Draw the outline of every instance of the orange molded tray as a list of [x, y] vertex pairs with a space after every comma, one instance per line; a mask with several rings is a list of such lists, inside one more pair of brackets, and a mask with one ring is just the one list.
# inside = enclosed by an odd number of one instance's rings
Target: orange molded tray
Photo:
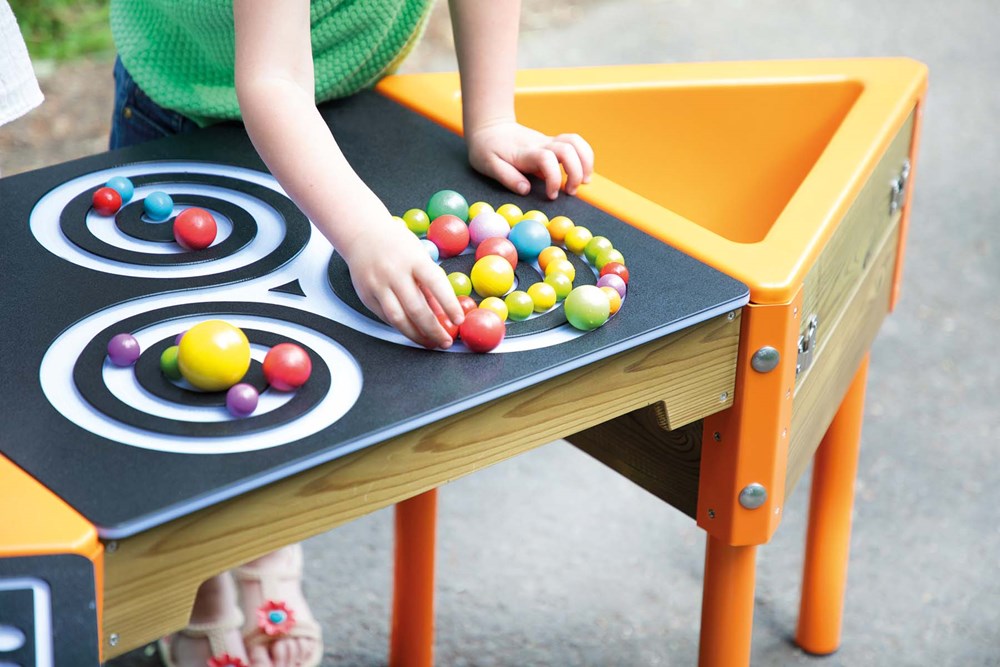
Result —
[[[516, 90], [517, 120], [546, 133], [579, 132], [596, 148], [596, 173], [591, 184], [581, 187], [578, 196], [749, 285], [754, 303], [787, 303], [873, 169], [877, 161], [922, 96], [926, 85], [926, 66], [905, 58], [650, 65], [519, 71]], [[457, 73], [390, 76], [379, 84], [380, 92], [461, 133], [461, 103]]]

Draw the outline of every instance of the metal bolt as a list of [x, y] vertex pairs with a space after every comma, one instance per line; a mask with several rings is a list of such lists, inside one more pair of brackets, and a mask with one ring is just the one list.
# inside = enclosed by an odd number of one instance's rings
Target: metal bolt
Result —
[[719, 432], [714, 432], [713, 437], [716, 442], [721, 442], [722, 438], [721, 433]]
[[118, 543], [115, 541], [111, 541], [106, 544], [105, 549], [105, 553], [115, 553], [118, 547]]
[[710, 519], [714, 519], [716, 515], [715, 516], [715, 511], [712, 509], [708, 509], [708, 516]]
[[751, 360], [751, 365], [754, 370], [761, 373], [766, 373], [775, 369], [780, 361], [780, 354], [777, 349], [771, 346], [764, 346], [757, 350], [754, 354]]
[[785, 398], [788, 399], [791, 397], [791, 389], [787, 389], [786, 391]]
[[118, 633], [111, 633], [109, 637], [109, 642], [110, 646], [114, 647], [118, 645], [119, 641], [119, 637]]
[[720, 402], [725, 402], [728, 398], [728, 392], [723, 392], [720, 396]]
[[798, 316], [798, 309], [797, 307], [793, 307], [793, 318]]
[[756, 509], [763, 505], [767, 498], [767, 492], [764, 486], [758, 483], [751, 483], [742, 490], [739, 495], [739, 501], [742, 506], [747, 509]]
[[732, 311], [727, 314], [727, 319], [728, 321], [732, 321], [734, 320], [736, 315], [735, 311]]

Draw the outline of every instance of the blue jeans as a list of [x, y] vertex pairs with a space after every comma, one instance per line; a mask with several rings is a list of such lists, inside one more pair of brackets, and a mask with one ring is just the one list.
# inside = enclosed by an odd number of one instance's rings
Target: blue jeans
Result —
[[159, 106], [140, 89], [123, 65], [118, 57], [114, 65], [115, 97], [109, 147], [113, 149], [130, 146], [148, 141], [191, 131], [199, 127], [192, 120], [179, 113]]

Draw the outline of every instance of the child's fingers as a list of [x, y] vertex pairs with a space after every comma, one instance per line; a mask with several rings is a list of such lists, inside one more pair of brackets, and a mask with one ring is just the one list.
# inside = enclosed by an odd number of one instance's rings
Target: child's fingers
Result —
[[554, 141], [547, 146], [556, 156], [566, 173], [565, 191], [569, 194], [574, 195], [583, 178], [583, 169], [580, 158], [574, 146], [565, 142]]
[[530, 190], [530, 183], [523, 173], [517, 168], [493, 153], [486, 159], [483, 170], [486, 175], [490, 176], [512, 191], [525, 196]]
[[444, 273], [438, 266], [432, 266], [431, 270], [424, 272], [418, 272], [417, 277], [427, 300], [435, 314], [442, 313], [454, 324], [460, 325], [464, 319], [464, 313], [451, 285]]
[[562, 180], [562, 175], [557, 155], [547, 148], [538, 148], [530, 151], [525, 155], [523, 163], [516, 165], [524, 168], [524, 170], [537, 175], [545, 182], [546, 193], [549, 199], [556, 199]]
[[574, 147], [579, 157], [583, 170], [582, 183], [588, 183], [593, 172], [595, 158], [593, 149], [587, 141], [578, 134], [572, 133], [566, 133], [554, 137], [554, 141], [568, 143]]
[[452, 340], [432, 310], [425, 297], [414, 281], [403, 281], [395, 287], [395, 295], [404, 310], [409, 322], [416, 328], [420, 341], [427, 341], [431, 343], [430, 347], [447, 347], [451, 345]]
[[417, 343], [426, 347], [434, 347], [434, 342], [426, 338], [413, 323], [397, 297], [391, 290], [386, 289], [379, 297], [379, 305], [384, 315], [383, 319], [410, 339]]

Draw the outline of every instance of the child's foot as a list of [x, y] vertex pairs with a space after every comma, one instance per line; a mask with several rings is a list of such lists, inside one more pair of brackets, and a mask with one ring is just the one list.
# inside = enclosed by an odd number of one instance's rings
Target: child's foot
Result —
[[301, 586], [302, 566], [302, 547], [296, 544], [266, 555], [235, 570], [245, 622], [243, 628], [244, 641], [252, 667], [316, 667], [323, 658], [321, 632], [304, 597]]
[[162, 660], [167, 667], [248, 667], [250, 663], [242, 641], [241, 630], [244, 620], [238, 605], [236, 588], [231, 576], [226, 572], [207, 581], [199, 588], [188, 626], [183, 630], [160, 640], [159, 647]]

